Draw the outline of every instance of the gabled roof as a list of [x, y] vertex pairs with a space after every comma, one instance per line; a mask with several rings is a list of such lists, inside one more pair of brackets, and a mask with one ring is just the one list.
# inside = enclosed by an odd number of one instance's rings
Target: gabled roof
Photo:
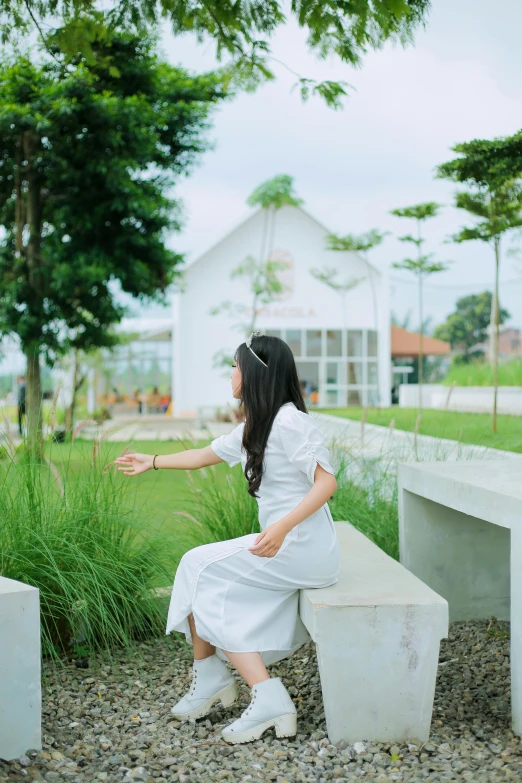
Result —
[[[420, 340], [420, 335], [398, 326], [391, 325], [391, 356], [394, 358], [410, 358], [419, 356]], [[445, 355], [451, 353], [451, 346], [447, 342], [424, 335], [423, 340], [423, 355]]]
[[[224, 242], [238, 230], [256, 217], [263, 209], [259, 208], [242, 218], [225, 234], [216, 242], [191, 262], [187, 262], [184, 271], [190, 270]], [[291, 207], [303, 213], [308, 219], [312, 221], [323, 230], [327, 233], [332, 233], [329, 228], [312, 215], [306, 210], [301, 207]], [[363, 263], [373, 270], [377, 275], [381, 276], [381, 271], [358, 253], [353, 251], [340, 251], [343, 252], [351, 252]]]

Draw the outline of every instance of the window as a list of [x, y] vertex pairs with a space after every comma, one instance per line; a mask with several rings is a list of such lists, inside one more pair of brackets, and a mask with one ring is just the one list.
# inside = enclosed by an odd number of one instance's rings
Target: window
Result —
[[279, 330], [265, 330], [265, 334], [268, 336], [272, 336], [276, 337], [281, 338], [281, 331]]
[[318, 389], [319, 383], [319, 362], [304, 362], [300, 361], [296, 363], [299, 379], [304, 382], [309, 390]]
[[306, 356], [321, 356], [321, 330], [306, 330]]
[[368, 394], [367, 403], [370, 406], [376, 406], [378, 403], [378, 393], [377, 389], [369, 389], [367, 393]]
[[362, 385], [363, 380], [362, 377], [362, 362], [358, 361], [353, 361], [347, 363], [347, 381], [348, 385]]
[[363, 353], [362, 338], [362, 330], [350, 330], [347, 332], [348, 344], [348, 357], [362, 357]]
[[327, 356], [342, 356], [342, 332], [339, 330], [326, 330], [326, 338]]
[[378, 382], [378, 371], [377, 362], [373, 361], [369, 361], [367, 366], [368, 370], [368, 378], [367, 383], [371, 386], [376, 386]]
[[301, 346], [301, 330], [286, 330], [286, 341], [292, 351], [293, 355], [297, 357], [302, 355]]
[[298, 375], [305, 402], [310, 405], [316, 405], [319, 400], [319, 369], [320, 363], [317, 361], [306, 362], [298, 361], [296, 363]]
[[348, 406], [361, 406], [362, 402], [361, 401], [361, 392], [357, 390], [348, 390]]
[[326, 393], [326, 404], [329, 405], [337, 407], [338, 405], [338, 394], [337, 390], [327, 390]]
[[326, 384], [337, 384], [339, 381], [339, 364], [336, 362], [329, 362], [326, 366]]
[[367, 337], [368, 342], [367, 345], [367, 355], [370, 357], [377, 357], [377, 332], [373, 330], [368, 330]]

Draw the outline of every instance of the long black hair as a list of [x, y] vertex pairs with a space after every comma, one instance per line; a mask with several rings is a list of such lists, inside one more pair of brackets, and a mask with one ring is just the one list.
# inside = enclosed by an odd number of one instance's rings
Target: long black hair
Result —
[[293, 402], [299, 411], [308, 413], [303, 397], [293, 354], [288, 344], [278, 337], [261, 335], [252, 338], [251, 349], [260, 358], [256, 358], [246, 344], [242, 343], [237, 349], [234, 357], [241, 373], [241, 381], [240, 400], [244, 410], [245, 422], [242, 444], [247, 454], [245, 473], [249, 485], [248, 491], [251, 496], [258, 497], [256, 493], [260, 486], [263, 473], [264, 452], [274, 419], [281, 406], [288, 402]]

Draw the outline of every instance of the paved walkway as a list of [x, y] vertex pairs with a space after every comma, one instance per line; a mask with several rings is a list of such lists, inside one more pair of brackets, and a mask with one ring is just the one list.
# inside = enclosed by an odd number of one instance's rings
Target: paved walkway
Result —
[[199, 423], [192, 419], [169, 418], [163, 415], [151, 415], [119, 417], [107, 421], [100, 427], [89, 426], [83, 429], [80, 436], [90, 439], [101, 435], [104, 439], [112, 442], [145, 441], [173, 441], [181, 439], [194, 441], [211, 439], [232, 430], [235, 425], [229, 422], [217, 422]]
[[[235, 425], [228, 422], [210, 422], [199, 426], [195, 420], [189, 419], [174, 419], [161, 414], [151, 414], [140, 416], [120, 416], [109, 420], [100, 425], [90, 425], [83, 427], [77, 436], [82, 439], [92, 439], [99, 437], [106, 441], [127, 443], [131, 440], [136, 441], [158, 441], [201, 440], [208, 440], [230, 431]], [[17, 427], [11, 423], [10, 428], [10, 437], [16, 445], [20, 442]], [[6, 426], [5, 422], [0, 421], [0, 443], [6, 440]]]
[[355, 454], [371, 458], [391, 456], [400, 461], [435, 460], [447, 460], [452, 461], [472, 459], [508, 459], [522, 460], [522, 454], [493, 448], [461, 443], [455, 440], [437, 438], [432, 436], [420, 435], [393, 428], [370, 424], [321, 413], [313, 412], [329, 440], [337, 446]]
[[[348, 456], [350, 464], [356, 463], [359, 468], [377, 463], [392, 467], [399, 461], [424, 461], [484, 459], [512, 459], [522, 461], [522, 454], [485, 447], [460, 443], [454, 440], [442, 439], [425, 435], [418, 435], [393, 428], [370, 424], [313, 411], [312, 413], [325, 433], [329, 445], [334, 453], [341, 452]], [[90, 439], [101, 436], [104, 440], [126, 443], [130, 441], [188, 441], [209, 440], [232, 430], [236, 425], [229, 422], [198, 422], [193, 419], [170, 418], [160, 414], [150, 414], [141, 416], [122, 416], [107, 421], [101, 426], [86, 426], [78, 436]], [[11, 425], [11, 435], [15, 439], [15, 428]], [[0, 438], [5, 438], [5, 432], [0, 432]]]

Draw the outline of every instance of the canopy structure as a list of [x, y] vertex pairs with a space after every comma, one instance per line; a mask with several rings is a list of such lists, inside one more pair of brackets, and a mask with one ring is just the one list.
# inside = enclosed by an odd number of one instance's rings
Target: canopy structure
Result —
[[[392, 358], [416, 358], [419, 356], [420, 334], [408, 331], [400, 326], [391, 325], [391, 352]], [[423, 355], [448, 355], [451, 351], [450, 343], [424, 335], [423, 340]]]

